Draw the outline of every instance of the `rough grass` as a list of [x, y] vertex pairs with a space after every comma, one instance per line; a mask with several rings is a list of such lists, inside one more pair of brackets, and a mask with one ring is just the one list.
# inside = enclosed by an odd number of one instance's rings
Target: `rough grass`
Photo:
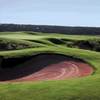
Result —
[[[66, 45], [58, 44], [59, 45], [50, 42], [48, 39], [49, 38], [63, 39], [78, 40], [85, 40], [92, 39], [92, 40], [96, 39], [100, 39], [100, 37], [94, 36], [73, 36], [69, 35], [51, 34], [43, 34], [43, 35], [39, 33], [38, 36], [35, 32], [35, 34], [30, 34], [23, 32], [16, 33], [16, 32], [14, 33], [7, 33], [3, 34], [3, 32], [0, 36], [0, 38], [13, 40], [18, 41], [22, 41], [37, 40], [41, 41], [41, 47], [35, 48], [30, 48], [18, 50], [4, 51], [0, 51], [0, 56], [2, 56], [5, 58], [9, 58], [34, 55], [41, 53], [45, 53], [45, 52], [62, 54], [71, 56], [82, 59], [88, 62], [89, 63], [96, 69], [93, 75], [82, 78], [72, 79], [68, 80], [56, 81], [49, 81], [31, 82], [25, 82], [19, 83], [21, 82], [15, 83], [0, 83], [0, 100], [99, 100], [100, 98], [100, 94], [99, 96], [100, 90], [100, 52], [97, 52], [89, 50], [85, 50], [77, 48], [71, 48], [64, 46]], [[45, 43], [43, 45], [43, 41], [47, 43]]]

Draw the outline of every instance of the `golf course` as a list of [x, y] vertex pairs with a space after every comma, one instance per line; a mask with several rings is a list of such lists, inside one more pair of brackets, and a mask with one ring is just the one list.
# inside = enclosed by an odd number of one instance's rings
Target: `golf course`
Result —
[[0, 32], [0, 100], [100, 100], [100, 36], [98, 35], [69, 35], [57, 33], [51, 33], [53, 34], [47, 33], [37, 32], [25, 31], [21, 31], [19, 32]]

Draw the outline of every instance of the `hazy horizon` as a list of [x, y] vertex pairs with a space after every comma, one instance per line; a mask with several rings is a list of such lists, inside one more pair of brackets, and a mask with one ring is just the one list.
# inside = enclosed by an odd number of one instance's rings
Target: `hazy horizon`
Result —
[[0, 21], [1, 25], [3, 23], [20, 24], [24, 24], [41, 25], [48, 25], [65, 26], [81, 26], [96, 27], [100, 27], [100, 7], [100, 1], [96, 0], [27, 0], [0, 0]]

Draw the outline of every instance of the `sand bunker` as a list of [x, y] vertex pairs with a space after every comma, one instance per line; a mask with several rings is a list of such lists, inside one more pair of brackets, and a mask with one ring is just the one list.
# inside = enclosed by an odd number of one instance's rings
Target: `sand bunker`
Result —
[[35, 56], [30, 60], [28, 61], [23, 64], [16, 67], [10, 69], [6, 69], [0, 70], [0, 82], [9, 81], [7, 82], [17, 81], [15, 82], [20, 81], [32, 81], [49, 80], [61, 80], [65, 79], [74, 78], [80, 77], [87, 76], [93, 73], [93, 69], [90, 65], [83, 62], [79, 60], [71, 59], [73, 58], [66, 57], [62, 55], [50, 54], [43, 54]]

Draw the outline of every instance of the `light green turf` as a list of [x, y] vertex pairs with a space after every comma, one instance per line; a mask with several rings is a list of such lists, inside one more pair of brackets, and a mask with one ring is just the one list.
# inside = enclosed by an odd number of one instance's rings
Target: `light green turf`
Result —
[[28, 40], [35, 40], [42, 42], [37, 44], [42, 46], [38, 47], [39, 48], [29, 48], [20, 50], [2, 51], [0, 52], [0, 56], [4, 56], [5, 58], [16, 57], [24, 56], [35, 55], [41, 53], [55, 53], [72, 56], [76, 58], [80, 58], [88, 62], [89, 63], [96, 69], [94, 74], [93, 75], [82, 78], [72, 79], [68, 80], [56, 81], [50, 81], [32, 82], [14, 83], [0, 83], [0, 100], [100, 100], [100, 52], [85, 50], [74, 48], [69, 48], [65, 46], [61, 45], [57, 45], [53, 43], [52, 43], [47, 39], [49, 38], [66, 39], [77, 40], [100, 39], [100, 37], [98, 36], [75, 36], [69, 35], [51, 34], [43, 34], [43, 36], [40, 32], [39, 34], [33, 33], [33, 35], [26, 32], [17, 32], [9, 33], [5, 32], [7, 33], [1, 33], [0, 38], [1, 39], [10, 40], [11, 42], [14, 41], [19, 42], [17, 41], [24, 42], [22, 41], [26, 42], [26, 40], [30, 43]]
[[67, 35], [61, 34], [51, 33], [47, 34], [49, 33], [36, 33], [34, 34], [33, 32], [33, 35], [31, 31], [31, 34], [26, 32], [1, 32], [0, 35], [0, 37], [8, 38], [21, 39], [29, 39], [27, 40], [39, 39], [44, 38], [42, 39], [47, 38], [57, 38], [60, 39], [60, 38], [64, 39], [62, 38], [67, 39], [78, 40], [82, 40], [95, 39], [100, 39], [100, 36], [96, 36], [86, 35]]

